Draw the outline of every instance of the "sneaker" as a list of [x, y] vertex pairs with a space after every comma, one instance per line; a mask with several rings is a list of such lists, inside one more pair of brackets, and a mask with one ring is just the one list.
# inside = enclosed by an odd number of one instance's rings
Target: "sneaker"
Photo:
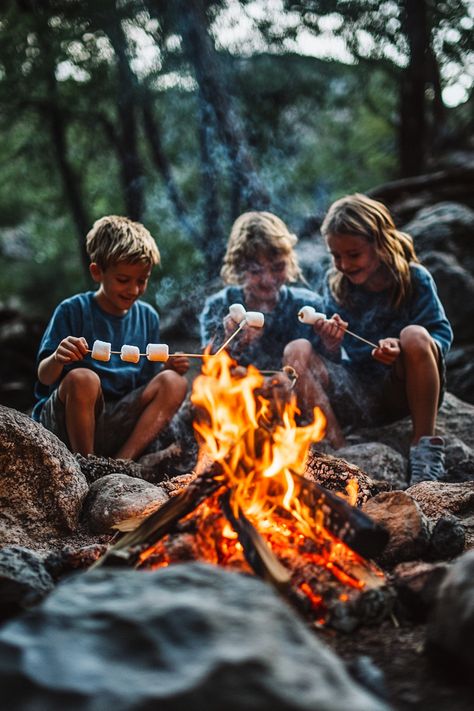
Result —
[[410, 447], [409, 462], [409, 484], [413, 485], [422, 481], [437, 481], [443, 478], [445, 474], [445, 463], [444, 438], [437, 436], [422, 436], [417, 444]]

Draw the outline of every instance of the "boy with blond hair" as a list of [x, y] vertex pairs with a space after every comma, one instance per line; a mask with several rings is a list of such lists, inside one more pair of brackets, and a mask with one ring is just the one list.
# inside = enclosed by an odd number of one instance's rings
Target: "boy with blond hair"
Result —
[[138, 363], [124, 362], [114, 355], [108, 363], [90, 359], [90, 349], [94, 340], [110, 342], [113, 351], [120, 351], [122, 345], [134, 344], [144, 353], [147, 343], [159, 343], [159, 318], [157, 312], [148, 304], [140, 300], [146, 289], [153, 266], [160, 263], [160, 254], [154, 239], [144, 226], [125, 217], [107, 216], [96, 221], [86, 238], [86, 248], [91, 261], [89, 269], [93, 280], [99, 285], [97, 290], [77, 294], [63, 301], [56, 309], [41, 341], [38, 354], [38, 382], [34, 391], [38, 400], [31, 416], [54, 433], [74, 452], [84, 455], [93, 454], [136, 460], [176, 413], [186, 394], [187, 383], [183, 375], [189, 368], [189, 360], [183, 356], [172, 357], [163, 365], [141, 357]]

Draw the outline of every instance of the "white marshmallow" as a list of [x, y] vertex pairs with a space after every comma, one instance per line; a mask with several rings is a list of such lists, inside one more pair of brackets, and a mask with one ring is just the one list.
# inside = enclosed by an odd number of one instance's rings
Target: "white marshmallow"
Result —
[[314, 307], [310, 306], [303, 306], [298, 314], [298, 318], [302, 323], [309, 324], [314, 324], [318, 319], [326, 320], [327, 316], [323, 313], [315, 311]]
[[155, 361], [166, 362], [169, 357], [169, 346], [166, 344], [153, 344], [149, 343], [146, 348], [146, 356], [149, 361]]
[[229, 308], [229, 314], [236, 323], [240, 324], [245, 317], [247, 312], [246, 311], [242, 304], [238, 303], [233, 303]]
[[138, 363], [140, 359], [140, 351], [138, 347], [131, 345], [122, 345], [120, 355], [121, 360], [134, 363]]
[[98, 360], [106, 362], [110, 361], [111, 355], [111, 343], [100, 341], [102, 340], [95, 340], [93, 344], [91, 355], [92, 358]]
[[257, 328], [262, 328], [264, 325], [264, 314], [261, 312], [248, 311], [245, 315], [245, 320], [248, 325]]

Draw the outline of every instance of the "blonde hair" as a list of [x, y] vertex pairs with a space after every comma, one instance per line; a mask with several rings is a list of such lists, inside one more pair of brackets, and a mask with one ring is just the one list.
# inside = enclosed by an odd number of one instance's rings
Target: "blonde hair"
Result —
[[221, 271], [221, 277], [226, 284], [235, 284], [239, 283], [248, 263], [255, 260], [263, 254], [268, 259], [283, 256], [288, 259], [288, 271], [287, 278], [288, 282], [305, 281], [298, 263], [296, 254], [293, 249], [297, 242], [297, 236], [289, 232], [288, 228], [282, 220], [270, 212], [258, 211], [252, 211], [241, 214], [232, 226]]
[[[365, 238], [368, 242], [374, 245], [378, 257], [388, 270], [392, 281], [392, 305], [397, 308], [411, 295], [411, 280], [409, 268], [410, 262], [418, 262], [411, 236], [397, 230], [390, 212], [383, 204], [364, 195], [356, 193], [342, 198], [332, 204], [321, 226], [321, 233], [326, 240], [331, 235], [351, 235]], [[346, 276], [335, 269], [330, 276], [330, 287], [334, 296], [339, 303], [347, 302], [349, 281]]]
[[112, 215], [102, 217], [95, 222], [86, 237], [86, 249], [91, 261], [97, 263], [102, 270], [120, 261], [131, 263], [143, 262], [155, 265], [160, 263], [160, 254], [155, 241], [150, 233], [141, 223], [135, 222], [125, 217]]

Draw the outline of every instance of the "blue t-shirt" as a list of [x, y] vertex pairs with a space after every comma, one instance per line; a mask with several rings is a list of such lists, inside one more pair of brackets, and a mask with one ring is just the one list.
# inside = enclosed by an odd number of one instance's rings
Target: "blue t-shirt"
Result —
[[[229, 354], [241, 365], [246, 366], [251, 364], [262, 370], [280, 368], [284, 348], [291, 341], [298, 338], [307, 338], [316, 348], [320, 348], [320, 340], [310, 325], [301, 323], [298, 319], [298, 313], [304, 305], [312, 306], [318, 311], [322, 311], [322, 302], [319, 296], [306, 288], [287, 286], [283, 286], [280, 291], [278, 303], [272, 311], [264, 314], [265, 320], [262, 336], [247, 346], [241, 346], [236, 338], [229, 346]], [[228, 286], [206, 299], [200, 318], [201, 346], [205, 347], [212, 341], [214, 351], [225, 341], [223, 321], [232, 303], [240, 303], [248, 310], [245, 301], [243, 288], [239, 286]]]
[[[38, 364], [55, 351], [61, 340], [68, 336], [84, 337], [91, 350], [94, 341], [99, 340], [111, 343], [112, 351], [120, 351], [122, 345], [134, 345], [139, 347], [141, 353], [145, 352], [147, 343], [159, 343], [159, 318], [157, 312], [147, 303], [137, 300], [124, 316], [115, 316], [102, 310], [94, 297], [95, 292], [91, 291], [75, 295], [61, 302], [55, 310], [40, 343], [37, 359]], [[99, 375], [105, 400], [117, 400], [132, 390], [147, 383], [163, 367], [157, 362], [151, 362], [142, 356], [137, 364], [122, 361], [119, 355], [112, 355], [110, 361], [102, 362], [91, 358], [91, 354], [87, 354], [83, 360], [74, 362], [65, 366], [59, 379], [49, 387], [37, 382], [35, 388], [35, 395], [37, 402], [33, 410], [32, 417], [38, 421], [42, 407], [47, 399], [58, 386], [64, 376], [73, 368], [90, 368]]]
[[[410, 324], [424, 326], [439, 346], [442, 355], [446, 356], [452, 342], [453, 335], [451, 327], [437, 293], [436, 286], [432, 277], [425, 267], [416, 263], [410, 263], [410, 271], [412, 288], [411, 297], [396, 310], [390, 302], [390, 291], [371, 292], [357, 285], [349, 284], [347, 305], [338, 304], [331, 292], [327, 273], [323, 287], [324, 312], [329, 317], [336, 313], [349, 323], [348, 329], [377, 344], [381, 338], [398, 338], [402, 329]], [[372, 348], [349, 335], [345, 335], [343, 343], [343, 361], [348, 367], [356, 369], [359, 376], [372, 379], [385, 376], [388, 367], [378, 362], [371, 356]]]

